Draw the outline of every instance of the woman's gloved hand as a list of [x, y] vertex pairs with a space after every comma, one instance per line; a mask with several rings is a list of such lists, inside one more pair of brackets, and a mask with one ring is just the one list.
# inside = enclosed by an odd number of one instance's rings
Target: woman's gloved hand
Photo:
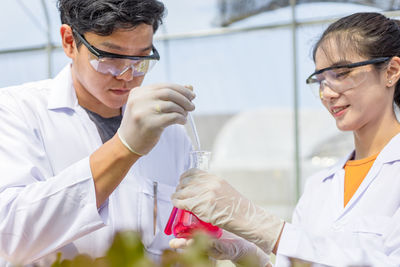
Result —
[[[240, 262], [246, 258], [251, 257], [252, 259], [256, 259], [259, 267], [271, 266], [269, 256], [254, 244], [246, 240], [227, 231], [223, 231], [222, 236], [218, 239], [211, 239], [211, 248], [209, 256], [217, 260], [230, 260], [238, 266], [240, 266]], [[184, 249], [192, 243], [192, 239], [177, 238], [171, 240], [169, 244], [171, 248], [176, 249]]]
[[189, 86], [184, 86], [175, 84], [166, 83], [133, 88], [130, 92], [120, 127], [118, 130], [118, 135], [122, 143], [131, 151], [139, 155], [147, 154], [157, 143], [164, 129], [168, 126], [174, 124], [185, 124], [188, 111], [194, 110], [194, 105], [191, 101], [196, 97]]
[[243, 196], [228, 183], [220, 177], [211, 174], [197, 169], [190, 169], [181, 176], [180, 182], [175, 192], [172, 196], [172, 203], [178, 208], [190, 211], [204, 221], [220, 227], [245, 239], [255, 244], [268, 254], [271, 253], [283, 227], [284, 221], [272, 215]]

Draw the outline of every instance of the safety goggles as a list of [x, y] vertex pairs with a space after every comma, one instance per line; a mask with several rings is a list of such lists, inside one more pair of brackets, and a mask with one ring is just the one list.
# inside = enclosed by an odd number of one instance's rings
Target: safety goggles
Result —
[[357, 68], [364, 66], [372, 64], [376, 64], [385, 62], [391, 59], [391, 57], [380, 57], [369, 60], [344, 65], [328, 67], [317, 71], [312, 74], [307, 78], [306, 82], [310, 87], [314, 95], [322, 99], [326, 85], [335, 92], [342, 93], [348, 90], [356, 87], [360, 85], [366, 78], [368, 74], [369, 70], [364, 68]]
[[153, 68], [155, 64], [160, 58], [158, 52], [154, 46], [152, 48], [152, 54], [147, 56], [129, 56], [111, 53], [96, 48], [87, 42], [87, 41], [80, 33], [73, 29], [73, 32], [86, 47], [90, 53], [89, 61], [93, 68], [97, 71], [104, 74], [110, 74], [116, 77], [122, 75], [131, 69], [133, 77], [143, 76]]

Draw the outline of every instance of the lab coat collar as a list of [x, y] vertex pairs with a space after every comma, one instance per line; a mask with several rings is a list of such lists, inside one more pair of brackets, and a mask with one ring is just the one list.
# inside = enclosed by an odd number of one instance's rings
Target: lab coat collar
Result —
[[74, 110], [78, 103], [74, 87], [73, 86], [71, 71], [71, 65], [69, 64], [64, 67], [62, 71], [51, 81], [51, 92], [49, 96], [48, 105], [48, 109], [52, 110], [53, 109], [68, 108]]
[[[382, 150], [379, 154], [375, 161], [376, 163], [380, 165], [382, 164], [400, 160], [400, 133], [399, 133], [391, 139], [388, 143]], [[336, 173], [343, 168], [345, 164], [349, 159], [353, 158], [355, 152], [354, 150], [345, 157], [340, 160], [334, 165], [326, 170], [324, 174], [322, 175], [323, 179], [323, 182], [334, 177], [335, 172]]]
[[382, 164], [387, 163], [388, 163], [400, 160], [400, 133], [399, 133], [390, 140], [380, 153], [377, 158], [376, 161], [382, 163]]
[[[78, 102], [74, 86], [73, 86], [71, 70], [71, 65], [69, 64], [64, 67], [60, 73], [52, 80], [51, 85], [52, 90], [49, 97], [48, 106], [48, 110], [67, 108], [73, 110], [79, 105]], [[122, 108], [122, 113], [123, 115], [126, 107], [125, 104]]]
[[333, 178], [335, 173], [336, 173], [343, 168], [345, 164], [349, 159], [353, 158], [354, 152], [354, 150], [345, 157], [341, 159], [335, 164], [326, 170], [322, 177], [324, 177], [322, 182], [324, 182], [328, 179], [332, 179]]
[[386, 145], [379, 154], [371, 168], [354, 194], [350, 200], [347, 204], [341, 217], [345, 216], [358, 202], [358, 201], [369, 187], [372, 182], [377, 178], [382, 168], [385, 164], [400, 160], [400, 154], [399, 150], [400, 144], [400, 134], [395, 135]]
[[382, 168], [385, 164], [400, 160], [400, 134], [398, 134], [392, 138], [379, 154], [367, 175], [362, 182], [350, 200], [345, 207], [343, 207], [344, 179], [344, 170], [343, 168], [345, 164], [349, 159], [353, 158], [354, 150], [336, 164], [322, 173], [322, 183], [330, 179], [338, 179], [336, 184], [338, 185], [339, 193], [337, 201], [337, 220], [339, 220], [346, 216], [349, 212], [351, 210], [357, 205], [358, 201], [369, 187], [372, 182], [376, 179]]

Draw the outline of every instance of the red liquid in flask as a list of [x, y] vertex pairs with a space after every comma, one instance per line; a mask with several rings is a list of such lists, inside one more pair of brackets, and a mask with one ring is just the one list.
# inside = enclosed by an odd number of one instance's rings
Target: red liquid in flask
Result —
[[210, 235], [218, 239], [222, 234], [222, 229], [209, 223], [207, 223], [201, 220], [195, 215], [189, 211], [178, 209], [176, 215], [175, 219], [172, 225], [172, 231], [175, 237], [180, 238], [191, 238], [195, 232], [202, 232]]
[[[174, 207], [172, 211], [168, 222], [165, 228], [164, 232], [169, 236], [172, 232], [176, 238], [191, 238], [195, 232], [202, 232], [211, 235], [212, 237], [219, 238], [222, 234], [222, 229], [209, 223], [204, 222], [191, 212]], [[190, 157], [191, 155], [191, 167], [192, 167], [204, 170], [208, 170], [209, 160], [211, 153], [207, 151], [192, 151]]]

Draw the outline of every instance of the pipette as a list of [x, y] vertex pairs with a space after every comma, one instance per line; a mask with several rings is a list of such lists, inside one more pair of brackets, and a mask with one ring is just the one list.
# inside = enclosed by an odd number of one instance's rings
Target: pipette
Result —
[[196, 125], [195, 125], [193, 117], [191, 113], [189, 111], [188, 116], [190, 126], [191, 124], [192, 131], [194, 135], [196, 144], [197, 145], [197, 149], [195, 150], [201, 151], [201, 146], [199, 138], [197, 131]]
[[[200, 151], [201, 149], [201, 145], [197, 130], [193, 117], [190, 111], [188, 114], [189, 125], [190, 124], [195, 140], [197, 146], [196, 150]], [[184, 86], [192, 91], [193, 91], [193, 86], [189, 85], [186, 85]]]

